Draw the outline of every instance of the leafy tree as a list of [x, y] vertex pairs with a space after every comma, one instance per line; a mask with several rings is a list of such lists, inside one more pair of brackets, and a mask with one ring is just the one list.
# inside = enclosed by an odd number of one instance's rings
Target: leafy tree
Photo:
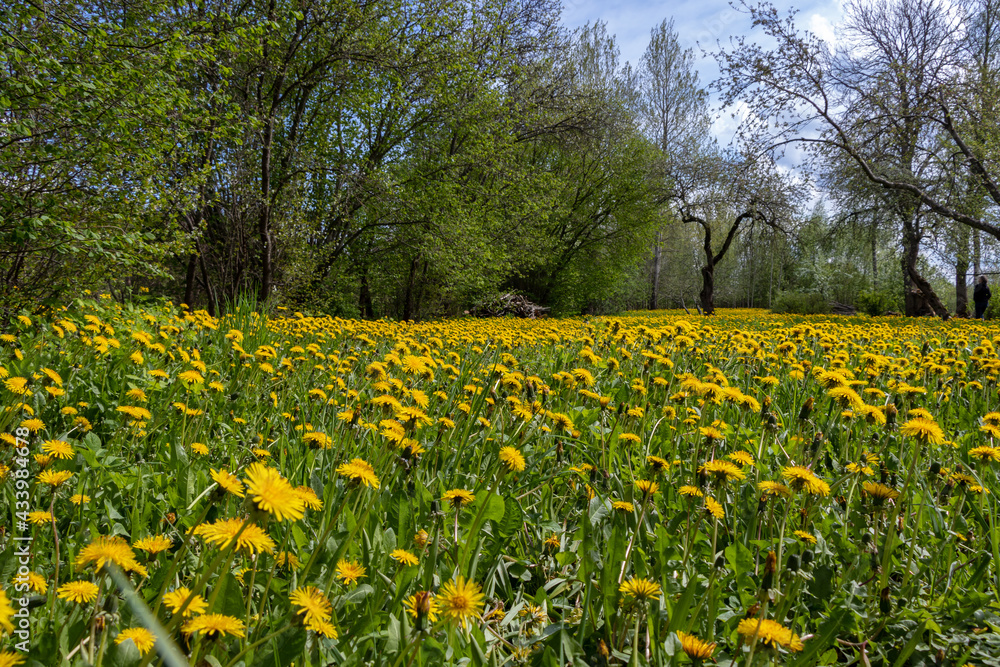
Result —
[[[102, 283], [114, 289], [124, 285], [117, 277], [139, 270], [162, 273], [165, 259], [187, 246], [187, 238], [172, 216], [204, 181], [204, 172], [192, 166], [198, 159], [179, 138], [194, 137], [206, 142], [233, 132], [232, 118], [205, 112], [210, 97], [216, 110], [229, 109], [226, 90], [189, 90], [180, 85], [185, 70], [198, 68], [215, 55], [241, 47], [241, 35], [216, 40], [206, 25], [189, 17], [176, 17], [169, 4], [156, 1], [83, 3], [67, 0], [39, 3], [15, 0], [0, 10], [0, 177], [0, 301], [6, 309], [59, 296], [72, 285]], [[172, 167], [192, 164], [180, 178]]]
[[1000, 204], [995, 142], [983, 128], [993, 128], [986, 114], [995, 102], [995, 94], [982, 81], [989, 68], [981, 64], [992, 57], [992, 23], [987, 19], [978, 59], [968, 57], [971, 49], [961, 28], [969, 11], [982, 18], [989, 5], [979, 2], [960, 8], [934, 0], [894, 0], [872, 4], [849, 4], [846, 45], [840, 52], [832, 53], [815, 36], [797, 31], [792, 15], [782, 19], [771, 4], [744, 5], [754, 21], [776, 45], [768, 49], [738, 37], [733, 49], [716, 54], [723, 72], [718, 84], [726, 103], [745, 102], [750, 110], [743, 128], [744, 136], [762, 136], [771, 147], [796, 142], [829, 148], [850, 159], [865, 178], [882, 189], [903, 230], [907, 277], [929, 297], [938, 313], [944, 308], [915, 268], [924, 210], [999, 238], [1000, 229], [982, 207], [972, 208], [949, 184], [964, 179], [974, 183], [990, 207]]

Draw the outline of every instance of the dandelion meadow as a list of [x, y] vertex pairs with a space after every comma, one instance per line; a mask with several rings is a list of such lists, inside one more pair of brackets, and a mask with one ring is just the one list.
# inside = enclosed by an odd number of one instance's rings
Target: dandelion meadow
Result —
[[[266, 317], [242, 308], [220, 319], [153, 301], [141, 307], [98, 298], [44, 315], [19, 316], [0, 338], [0, 475], [4, 512], [0, 537], [0, 664], [359, 665], [907, 665], [1000, 665], [1000, 526], [998, 522], [1000, 327], [985, 322], [785, 316], [740, 309], [705, 318], [678, 312], [636, 313], [613, 318], [452, 320], [411, 323], [315, 318], [280, 310]], [[31, 651], [15, 650], [27, 627]]]

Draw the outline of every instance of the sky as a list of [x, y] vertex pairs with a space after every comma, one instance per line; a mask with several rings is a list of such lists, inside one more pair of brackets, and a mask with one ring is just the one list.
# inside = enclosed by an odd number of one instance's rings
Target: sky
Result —
[[[622, 59], [636, 66], [647, 46], [651, 29], [663, 20], [672, 18], [682, 46], [693, 49], [701, 85], [706, 87], [719, 73], [714, 60], [704, 52], [730, 47], [730, 36], [744, 35], [749, 39], [761, 34], [760, 28], [753, 30], [747, 13], [733, 8], [726, 0], [680, 0], [672, 3], [655, 0], [563, 0], [563, 23], [569, 30], [598, 21], [604, 21], [610, 33], [616, 36]], [[797, 3], [786, 0], [771, 0], [783, 17], [789, 9], [797, 8], [796, 26], [809, 30], [832, 45], [835, 41], [835, 26], [842, 20], [842, 0], [803, 0]], [[721, 143], [728, 143], [736, 123], [728, 113], [720, 113], [712, 130]]]

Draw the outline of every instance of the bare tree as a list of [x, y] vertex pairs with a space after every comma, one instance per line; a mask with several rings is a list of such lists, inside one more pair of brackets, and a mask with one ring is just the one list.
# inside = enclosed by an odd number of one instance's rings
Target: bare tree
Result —
[[[641, 108], [647, 134], [666, 157], [681, 153], [708, 134], [709, 120], [707, 109], [707, 94], [700, 86], [691, 49], [682, 49], [672, 20], [665, 19], [650, 31], [650, 42], [640, 62], [639, 77]], [[653, 249], [649, 309], [658, 308], [662, 254], [663, 229], [657, 231]]]
[[[725, 154], [711, 147], [696, 155], [688, 155], [682, 160], [674, 160], [670, 173], [671, 187], [664, 200], [673, 206], [681, 222], [697, 224], [701, 229], [704, 263], [701, 268], [702, 284], [700, 299], [704, 314], [714, 313], [715, 270], [741, 232], [752, 232], [755, 225], [766, 225], [782, 233], [786, 232], [796, 208], [795, 202], [803, 200], [800, 186], [780, 174], [775, 163], [766, 157]], [[716, 232], [723, 234], [722, 246], [716, 246]]]
[[[743, 5], [776, 46], [770, 50], [738, 37], [731, 49], [716, 53], [723, 74], [717, 83], [726, 104], [743, 101], [751, 108], [742, 130], [745, 137], [762, 136], [767, 147], [774, 148], [794, 142], [828, 147], [847, 155], [867, 179], [894, 196], [898, 215], [910, 228], [904, 228], [911, 256], [917, 240], [920, 208], [1000, 239], [1000, 227], [988, 216], [962, 205], [941, 175], [953, 169], [973, 179], [992, 206], [1000, 205], [1000, 162], [996, 161], [997, 144], [980, 138], [983, 127], [996, 127], [988, 113], [997, 96], [987, 90], [982, 99], [969, 93], [976, 84], [969, 75], [970, 60], [962, 26], [970, 10], [939, 0], [883, 0], [869, 4], [849, 4], [845, 49], [833, 54], [817, 37], [796, 30], [793, 14], [782, 18], [771, 4]], [[993, 0], [975, 0], [976, 9]], [[920, 289], [925, 285], [910, 275]]]

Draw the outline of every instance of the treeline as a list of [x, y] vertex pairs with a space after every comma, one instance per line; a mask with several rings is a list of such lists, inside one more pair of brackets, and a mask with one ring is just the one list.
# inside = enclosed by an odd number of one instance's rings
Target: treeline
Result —
[[[670, 21], [653, 26], [645, 55], [634, 67], [621, 61], [615, 40], [600, 23], [567, 32], [556, 0], [260, 0], [16, 1], [0, 9], [0, 303], [5, 313], [64, 301], [86, 287], [124, 298], [147, 292], [217, 313], [244, 296], [344, 316], [415, 318], [456, 314], [513, 290], [559, 314], [676, 306], [769, 306], [792, 292], [884, 310], [964, 312], [968, 280], [989, 267], [999, 233], [995, 106], [1000, 0], [973, 0], [961, 6], [917, 0], [848, 5], [841, 46], [828, 48], [765, 5], [747, 9], [775, 47], [768, 51], [747, 38], [719, 52], [721, 113], [739, 112], [744, 122], [731, 149], [714, 142], [708, 97]], [[776, 166], [782, 146], [808, 147], [799, 172]]]
[[122, 294], [147, 289], [214, 312], [246, 293], [338, 314], [411, 318], [457, 312], [488, 293], [512, 287], [561, 310], [578, 310], [612, 296], [646, 251], [662, 212], [654, 191], [657, 148], [643, 131], [636, 73], [620, 62], [614, 41], [599, 24], [570, 34], [559, 25], [559, 3], [551, 0], [317, 0], [32, 2], [19, 0], [1, 10], [2, 42], [0, 177], [0, 297], [8, 306], [57, 300], [85, 285]]

